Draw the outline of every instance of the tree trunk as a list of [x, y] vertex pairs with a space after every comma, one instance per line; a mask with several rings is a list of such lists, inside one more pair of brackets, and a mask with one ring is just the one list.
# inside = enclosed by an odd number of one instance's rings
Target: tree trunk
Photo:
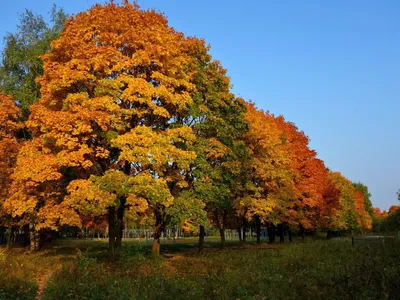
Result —
[[302, 237], [303, 242], [305, 238], [305, 229], [304, 228], [301, 224], [299, 225], [300, 229], [300, 233]]
[[214, 212], [214, 214], [216, 225], [219, 230], [221, 241], [221, 248], [224, 248], [225, 246], [225, 228], [227, 213], [228, 212], [224, 211], [223, 216], [221, 222], [219, 218], [219, 214], [217, 209], [215, 209]]
[[15, 230], [13, 226], [10, 226], [8, 229], [7, 246], [7, 247], [9, 250], [12, 246], [14, 238], [15, 232]]
[[293, 241], [292, 238], [292, 232], [290, 228], [290, 226], [288, 230], [289, 241], [292, 242]]
[[242, 233], [243, 244], [247, 243], [246, 242], [246, 227], [247, 223], [245, 218], [243, 216], [243, 235]]
[[242, 227], [240, 226], [237, 228], [238, 234], [239, 243], [241, 244], [243, 243], [242, 234]]
[[123, 225], [123, 220], [125, 208], [125, 199], [124, 201], [122, 198], [121, 203], [117, 210], [116, 229], [116, 248], [121, 248], [122, 244]]
[[279, 223], [281, 224], [278, 224], [278, 230], [280, 239], [280, 243], [284, 243], [284, 227], [283, 223]]
[[204, 252], [204, 241], [205, 233], [205, 229], [203, 225], [200, 225], [199, 238], [199, 240], [198, 253], [201, 254]]
[[225, 246], [225, 228], [223, 227], [221, 228], [219, 228], [219, 230], [221, 241], [221, 248], [224, 248]]
[[154, 256], [159, 256], [160, 254], [160, 238], [161, 234], [163, 231], [163, 225], [161, 213], [156, 209], [154, 210], [155, 222], [156, 220], [155, 225], [153, 231], [153, 235], [152, 254]]
[[152, 253], [153, 256], [159, 256], [160, 252], [160, 240], [161, 230], [160, 232], [154, 231], [153, 236]]
[[117, 248], [116, 241], [117, 235], [115, 215], [115, 208], [109, 208], [108, 213], [108, 227], [109, 247], [109, 256], [111, 260], [116, 260], [117, 256]]
[[269, 225], [267, 230], [268, 232], [269, 243], [271, 244], [275, 242], [275, 227], [272, 223], [271, 225]]
[[259, 216], [255, 216], [256, 232], [257, 240], [257, 244], [260, 244], [261, 240], [261, 223], [260, 218]]
[[34, 223], [30, 223], [29, 227], [30, 231], [30, 250], [31, 252], [35, 252], [39, 250], [40, 235], [38, 231], [36, 230], [35, 225]]

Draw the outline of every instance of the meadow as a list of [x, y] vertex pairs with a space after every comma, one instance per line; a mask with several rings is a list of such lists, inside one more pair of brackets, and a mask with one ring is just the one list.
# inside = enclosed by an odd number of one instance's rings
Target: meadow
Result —
[[107, 260], [107, 242], [98, 240], [55, 240], [43, 250], [34, 254], [27, 253], [24, 248], [15, 248], [8, 251], [4, 248], [0, 248], [0, 299], [213, 299], [400, 299], [400, 242], [394, 239], [357, 240], [353, 248], [350, 238], [325, 240], [309, 238], [289, 244], [265, 244], [257, 245], [251, 242], [241, 245], [235, 241], [227, 241], [226, 249], [219, 249], [218, 239], [208, 238], [204, 254], [197, 254], [195, 238], [185, 238], [172, 245], [171, 241], [161, 247], [162, 254], [159, 258], [150, 256], [150, 249], [143, 242], [133, 241], [125, 241], [122, 247], [120, 260], [114, 264]]

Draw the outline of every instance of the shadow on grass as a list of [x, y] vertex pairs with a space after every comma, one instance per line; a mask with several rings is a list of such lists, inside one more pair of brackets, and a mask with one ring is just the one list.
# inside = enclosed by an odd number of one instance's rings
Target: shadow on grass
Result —
[[38, 287], [35, 283], [18, 279], [10, 276], [6, 276], [1, 278], [0, 283], [0, 300], [7, 300], [14, 299], [23, 300], [34, 299], [36, 295]]

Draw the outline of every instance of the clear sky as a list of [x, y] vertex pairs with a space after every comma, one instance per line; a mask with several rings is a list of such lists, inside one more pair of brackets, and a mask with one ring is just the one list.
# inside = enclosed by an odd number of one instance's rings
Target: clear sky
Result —
[[[345, 0], [271, 1], [255, 0], [251, 1], [219, 0], [190, 1], [186, 0], [140, 0], [139, 4], [145, 8], [154, 8], [166, 14], [172, 26], [186, 34], [204, 38], [212, 47], [211, 52], [214, 58], [220, 60], [228, 72], [234, 86], [234, 92], [246, 99], [254, 101], [258, 107], [276, 114], [282, 114], [289, 120], [293, 122], [311, 138], [311, 145], [330, 169], [340, 172], [352, 181], [360, 181], [369, 186], [373, 205], [385, 209], [397, 203], [396, 192], [400, 187], [400, 127], [399, 123], [400, 101], [400, 1], [396, 0]], [[12, 1], [0, 0], [2, 7], [0, 11], [0, 40], [8, 32], [15, 32], [19, 14], [27, 8], [46, 16], [53, 3], [70, 13], [77, 13], [90, 7], [98, 1], [92, 0], [24, 0]]]

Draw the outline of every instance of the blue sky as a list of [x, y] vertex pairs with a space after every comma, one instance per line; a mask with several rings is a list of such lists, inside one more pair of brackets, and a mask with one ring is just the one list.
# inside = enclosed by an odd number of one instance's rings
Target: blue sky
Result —
[[[370, 189], [373, 205], [385, 209], [397, 203], [396, 192], [400, 187], [400, 137], [400, 126], [398, 120], [400, 108], [400, 2], [396, 0], [376, 1], [367, 0], [303, 1], [228, 1], [142, 0], [138, 3], [145, 8], [154, 8], [165, 13], [171, 25], [186, 34], [204, 38], [212, 47], [211, 52], [214, 58], [220, 60], [228, 72], [234, 86], [234, 92], [246, 99], [254, 101], [258, 107], [276, 114], [283, 114], [286, 119], [293, 122], [311, 138], [311, 145], [331, 170], [338, 171], [351, 180], [364, 182]], [[19, 14], [27, 8], [46, 16], [53, 3], [63, 8], [69, 13], [77, 13], [90, 7], [98, 1], [92, 0], [21, 0], [17, 1], [4, 1], [0, 14], [0, 39], [2, 40], [6, 32], [15, 32]]]

